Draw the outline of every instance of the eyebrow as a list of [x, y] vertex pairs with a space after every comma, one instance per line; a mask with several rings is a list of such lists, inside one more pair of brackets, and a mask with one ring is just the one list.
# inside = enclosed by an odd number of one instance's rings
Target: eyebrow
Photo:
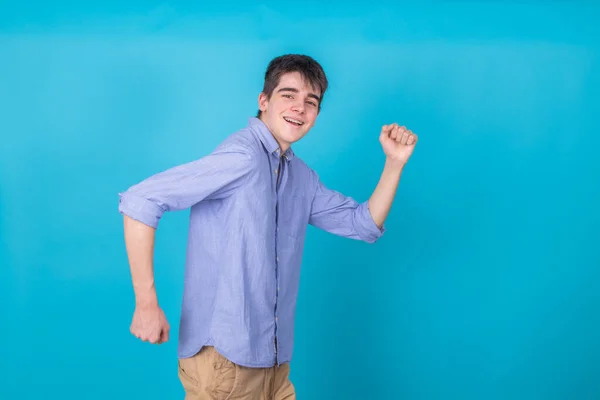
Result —
[[[280, 89], [276, 92], [290, 91], [289, 92], [299, 93], [299, 90], [295, 88], [289, 87], [285, 87]], [[309, 93], [308, 96], [313, 98], [320, 102], [320, 97], [313, 93]]]

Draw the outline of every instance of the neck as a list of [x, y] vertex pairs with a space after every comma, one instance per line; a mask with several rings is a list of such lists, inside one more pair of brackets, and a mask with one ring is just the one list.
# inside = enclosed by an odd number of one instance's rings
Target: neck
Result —
[[[284, 153], [288, 150], [290, 146], [288, 145], [282, 145], [278, 140], [279, 147], [281, 152], [280, 156], [283, 156], [283, 152]], [[276, 137], [275, 139], [277, 140]]]
[[291, 147], [289, 144], [283, 144], [276, 136], [263, 117], [264, 114], [259, 117], [259, 118], [267, 128], [269, 132], [275, 140], [277, 143], [280, 149], [280, 157], [282, 157], [285, 152]]

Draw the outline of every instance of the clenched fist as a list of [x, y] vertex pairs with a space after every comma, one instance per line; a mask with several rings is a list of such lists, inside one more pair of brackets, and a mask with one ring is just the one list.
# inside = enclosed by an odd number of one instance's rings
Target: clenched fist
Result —
[[406, 164], [413, 151], [418, 139], [417, 135], [403, 126], [402, 127], [395, 123], [383, 126], [381, 132], [379, 139], [385, 154], [391, 161], [400, 165]]
[[133, 317], [130, 329], [132, 334], [143, 341], [147, 341], [153, 344], [160, 344], [168, 341], [170, 328], [164, 313], [162, 309], [157, 305], [151, 305], [147, 306], [136, 306]]

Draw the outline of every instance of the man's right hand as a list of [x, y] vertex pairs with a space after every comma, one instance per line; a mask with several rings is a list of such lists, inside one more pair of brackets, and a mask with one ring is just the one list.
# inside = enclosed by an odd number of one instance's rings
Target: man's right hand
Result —
[[132, 334], [143, 341], [149, 342], [153, 344], [160, 344], [168, 341], [170, 328], [164, 313], [162, 309], [157, 305], [142, 306], [138, 305], [135, 309], [130, 329]]

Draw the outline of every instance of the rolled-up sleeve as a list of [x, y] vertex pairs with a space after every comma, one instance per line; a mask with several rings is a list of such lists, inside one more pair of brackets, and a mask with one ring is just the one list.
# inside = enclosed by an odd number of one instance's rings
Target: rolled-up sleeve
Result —
[[154, 228], [157, 228], [160, 219], [166, 210], [150, 200], [133, 192], [134, 189], [123, 193], [119, 193], [120, 200], [119, 203], [119, 211], [122, 215], [126, 215], [145, 224]]
[[188, 208], [206, 199], [215, 199], [227, 197], [245, 182], [251, 170], [253, 161], [250, 151], [240, 145], [223, 145], [208, 155], [194, 161], [171, 168], [151, 176], [120, 193], [118, 209], [121, 214], [126, 215], [156, 229], [160, 219], [165, 212], [181, 210]]
[[313, 197], [309, 222], [312, 225], [333, 234], [344, 237], [363, 241], [369, 243], [373, 243], [383, 235], [385, 231], [385, 227], [379, 228], [373, 219], [368, 207], [368, 201], [360, 203], [355, 200], [351, 197], [343, 195], [337, 191], [327, 188], [315, 174], [316, 184], [316, 190]]

